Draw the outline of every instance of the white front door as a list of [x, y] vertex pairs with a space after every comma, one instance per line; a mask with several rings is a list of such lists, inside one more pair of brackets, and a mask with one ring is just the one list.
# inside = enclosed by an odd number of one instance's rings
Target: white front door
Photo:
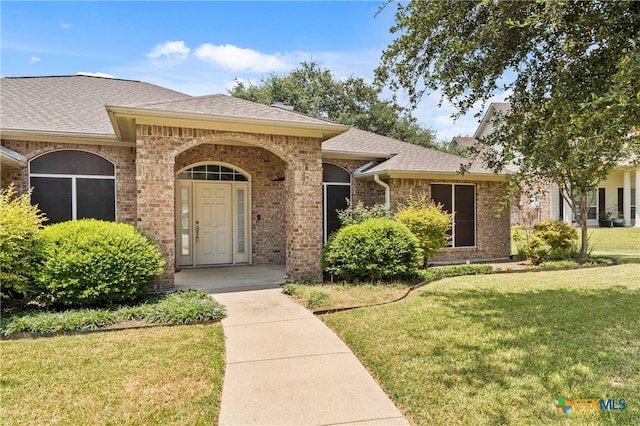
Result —
[[232, 214], [232, 183], [224, 183], [195, 182], [194, 187], [194, 227], [195, 235], [194, 248], [196, 265], [229, 264], [233, 263], [233, 237]]

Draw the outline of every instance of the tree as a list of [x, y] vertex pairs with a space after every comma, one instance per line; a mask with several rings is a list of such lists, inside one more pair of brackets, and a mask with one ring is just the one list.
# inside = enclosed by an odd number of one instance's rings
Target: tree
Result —
[[367, 83], [361, 78], [352, 77], [342, 80], [336, 80], [329, 70], [320, 68], [316, 62], [303, 62], [300, 67], [285, 76], [270, 75], [258, 85], [236, 81], [234, 87], [228, 91], [232, 96], [263, 104], [270, 105], [279, 102], [292, 107], [295, 111], [385, 136], [428, 147], [436, 147], [435, 133], [429, 129], [422, 128], [411, 114], [394, 101], [381, 99], [381, 89]]
[[572, 208], [582, 232], [581, 260], [587, 256], [587, 216], [589, 200], [594, 190], [622, 160], [637, 158], [640, 153], [639, 134], [632, 131], [640, 122], [640, 69], [639, 64], [640, 2], [626, 1], [482, 1], [464, 2], [448, 0], [435, 2], [415, 1], [398, 7], [392, 32], [399, 35], [383, 53], [381, 64], [376, 71], [376, 78], [394, 88], [407, 90], [414, 107], [426, 91], [440, 89], [443, 97], [457, 108], [456, 116], [463, 115], [479, 103], [483, 105], [500, 90], [510, 89], [511, 112], [499, 121], [495, 132], [480, 142], [479, 156], [495, 171], [504, 170], [507, 165], [515, 165], [517, 172], [512, 175], [513, 190], [538, 188], [541, 181], [553, 181], [559, 185]]

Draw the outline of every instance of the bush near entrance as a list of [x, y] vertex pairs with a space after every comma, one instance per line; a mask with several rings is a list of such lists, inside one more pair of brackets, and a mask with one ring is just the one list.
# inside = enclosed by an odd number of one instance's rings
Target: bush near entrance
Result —
[[422, 254], [417, 237], [404, 225], [391, 219], [381, 218], [373, 218], [359, 223], [346, 226], [334, 233], [323, 250], [322, 266], [325, 271], [340, 280], [357, 281], [379, 280], [383, 281], [401, 278], [415, 274], [422, 260]]
[[64, 306], [101, 306], [134, 301], [145, 295], [150, 280], [161, 272], [164, 261], [160, 252], [150, 237], [131, 225], [90, 219], [58, 223], [47, 227], [41, 231], [35, 249], [36, 262], [34, 275], [36, 288], [50, 298], [43, 298], [41, 302]]

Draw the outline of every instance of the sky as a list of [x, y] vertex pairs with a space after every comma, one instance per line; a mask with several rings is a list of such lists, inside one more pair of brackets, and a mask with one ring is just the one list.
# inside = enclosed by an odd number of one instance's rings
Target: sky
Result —
[[[383, 51], [395, 39], [389, 30], [394, 23], [395, 5], [391, 4], [377, 14], [384, 1], [205, 1], [183, 2], [160, 1], [66, 2], [4, 1], [0, 2], [0, 76], [74, 75], [79, 73], [145, 81], [195, 96], [228, 92], [236, 79], [257, 84], [272, 75], [286, 75], [305, 61], [315, 61], [322, 68], [329, 69], [335, 78], [360, 77], [371, 83]], [[422, 126], [434, 130], [439, 140], [449, 140], [456, 135], [472, 135], [479, 124], [473, 113], [483, 112], [481, 107], [454, 122], [451, 116], [455, 111], [448, 102], [439, 107], [440, 95], [436, 92], [425, 96], [413, 114]], [[503, 101], [504, 94], [493, 100]]]

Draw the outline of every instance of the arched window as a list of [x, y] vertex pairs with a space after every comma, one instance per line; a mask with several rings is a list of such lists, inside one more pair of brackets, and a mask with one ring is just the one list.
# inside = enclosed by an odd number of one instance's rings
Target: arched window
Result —
[[323, 207], [324, 229], [324, 241], [326, 242], [329, 236], [334, 232], [339, 229], [341, 225], [338, 216], [338, 211], [348, 208], [347, 199], [351, 199], [351, 174], [347, 171], [339, 166], [327, 163], [323, 163]]
[[63, 150], [48, 153], [31, 160], [29, 164], [30, 184], [33, 188], [32, 199], [32, 204], [38, 204], [41, 211], [45, 213], [48, 219], [47, 224], [86, 218], [94, 218], [102, 220], [114, 221], [116, 208], [115, 203], [115, 167], [113, 163], [97, 155], [87, 152], [75, 150]]
[[200, 165], [184, 171], [178, 175], [178, 179], [206, 180], [213, 181], [248, 181], [247, 177], [240, 172], [231, 168], [220, 165], [211, 164], [207, 165]]

